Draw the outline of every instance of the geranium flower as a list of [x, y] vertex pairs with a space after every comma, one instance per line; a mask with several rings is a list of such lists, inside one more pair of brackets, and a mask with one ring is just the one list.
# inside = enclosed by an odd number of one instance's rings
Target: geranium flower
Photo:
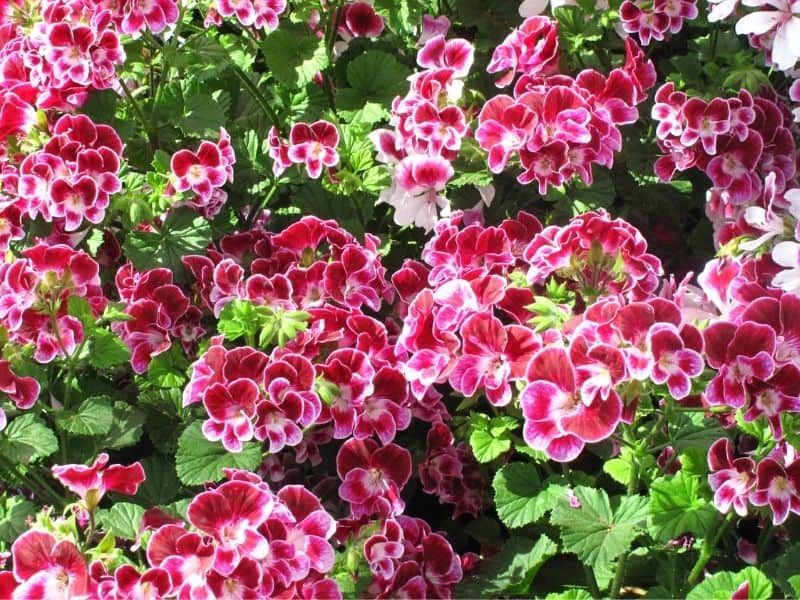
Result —
[[196, 496], [189, 505], [187, 511], [188, 520], [198, 529], [214, 538], [218, 543], [215, 557], [214, 568], [224, 576], [233, 572], [242, 557], [249, 556], [257, 560], [262, 559], [266, 556], [269, 549], [268, 541], [258, 530], [259, 526], [264, 523], [272, 510], [274, 503], [272, 495], [261, 487], [244, 481], [225, 482], [214, 490], [203, 492]]
[[207, 389], [203, 399], [203, 403], [209, 416], [202, 426], [203, 435], [211, 441], [222, 441], [223, 446], [230, 452], [241, 452], [244, 443], [253, 438], [254, 432], [253, 419], [256, 413], [256, 403], [259, 398], [259, 387], [250, 379], [236, 379], [223, 385], [218, 383], [213, 384]]
[[298, 123], [292, 126], [289, 138], [288, 159], [297, 164], [304, 164], [309, 177], [316, 180], [321, 175], [323, 166], [332, 167], [339, 163], [339, 155], [336, 149], [339, 142], [339, 133], [333, 124], [323, 120], [319, 120], [309, 125], [305, 123]]
[[769, 506], [773, 514], [773, 525], [780, 525], [786, 521], [790, 512], [800, 515], [800, 460], [795, 460], [785, 467], [772, 458], [766, 458], [759, 463], [756, 473], [757, 479], [755, 487], [750, 496], [750, 502], [756, 506]]
[[660, 384], [666, 383], [672, 397], [678, 400], [685, 398], [691, 390], [691, 379], [700, 375], [704, 368], [704, 361], [698, 352], [687, 347], [678, 330], [675, 326], [669, 323], [659, 323], [650, 328], [648, 335], [648, 344], [653, 355], [654, 362], [650, 376], [651, 380], [655, 383]]
[[141, 464], [137, 462], [127, 466], [117, 465], [108, 465], [109, 457], [106, 453], [101, 453], [91, 466], [75, 464], [65, 465], [56, 465], [52, 467], [52, 472], [55, 478], [71, 491], [79, 495], [86, 510], [93, 511], [107, 492], [111, 491], [126, 495], [136, 495], [139, 484], [145, 481], [145, 473]]
[[402, 160], [397, 166], [392, 187], [381, 192], [379, 200], [395, 207], [394, 220], [400, 227], [412, 224], [430, 231], [438, 219], [437, 208], [442, 209], [442, 216], [449, 214], [449, 201], [440, 194], [446, 184], [453, 176], [454, 172], [452, 165], [445, 158], [413, 155]]
[[721, 513], [727, 513], [731, 507], [742, 517], [746, 517], [749, 496], [756, 483], [755, 464], [751, 458], [747, 457], [734, 458], [732, 445], [728, 438], [721, 438], [712, 444], [708, 452], [708, 465], [711, 472], [708, 477], [709, 483], [714, 493], [714, 504]]
[[466, 77], [474, 61], [474, 46], [466, 40], [457, 37], [446, 41], [444, 34], [439, 34], [428, 40], [417, 54], [417, 61], [420, 66], [427, 69], [452, 69], [453, 76], [459, 78]]
[[76, 597], [88, 594], [89, 590], [88, 570], [85, 560], [73, 542], [66, 540], [57, 540], [51, 533], [37, 529], [32, 529], [21, 534], [14, 542], [11, 549], [13, 564], [13, 573], [17, 581], [21, 582], [14, 592], [14, 598], [53, 598]]
[[408, 450], [393, 443], [381, 447], [372, 439], [358, 440], [351, 437], [341, 447], [336, 457], [337, 473], [342, 481], [339, 491], [340, 497], [350, 503], [352, 515], [356, 518], [376, 514], [381, 517], [395, 516], [401, 513], [406, 505], [400, 496], [400, 492], [410, 478], [412, 470], [411, 454]]
[[575, 370], [565, 350], [558, 347], [548, 347], [539, 351], [532, 359], [527, 370], [526, 379], [530, 382], [521, 395], [520, 402], [525, 420], [522, 436], [532, 448], [546, 452], [551, 459], [561, 462], [573, 461], [583, 449], [586, 442], [598, 442], [611, 435], [620, 421], [622, 413], [622, 403], [616, 392], [611, 392], [607, 400], [596, 397], [590, 403], [582, 402], [576, 380]]
[[747, 14], [736, 23], [735, 30], [737, 34], [747, 34], [762, 35], [769, 32], [774, 34], [771, 52], [772, 60], [779, 69], [784, 70], [792, 69], [800, 56], [800, 47], [797, 42], [800, 35], [800, 17], [794, 13], [800, 13], [800, 4], [795, 0], [742, 0], [744, 5], [756, 7], [772, 6], [776, 10], [760, 10]]
[[210, 200], [214, 188], [220, 188], [227, 179], [226, 164], [217, 145], [208, 141], [202, 141], [196, 153], [186, 149], [180, 150], [173, 155], [170, 162], [170, 167], [174, 178], [173, 185], [178, 192], [192, 190], [204, 201]]

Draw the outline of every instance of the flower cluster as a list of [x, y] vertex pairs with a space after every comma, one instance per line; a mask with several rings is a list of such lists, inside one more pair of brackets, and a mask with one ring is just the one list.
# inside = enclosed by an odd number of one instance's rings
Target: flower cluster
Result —
[[463, 139], [468, 133], [467, 119], [463, 110], [457, 103], [461, 96], [463, 81], [471, 68], [474, 58], [474, 48], [468, 41], [458, 38], [446, 40], [444, 32], [429, 38], [417, 54], [417, 62], [424, 70], [413, 75], [408, 95], [393, 100], [391, 123], [395, 130], [377, 129], [369, 135], [378, 152], [378, 160], [392, 167], [392, 186], [381, 193], [379, 201], [394, 206], [394, 222], [401, 226], [413, 224], [428, 231], [432, 230], [440, 212], [442, 216], [449, 215], [450, 203], [441, 193], [454, 173], [451, 161], [458, 155]]
[[529, 18], [495, 50], [488, 71], [493, 72], [507, 71], [496, 83], [501, 87], [508, 85], [518, 74], [513, 96], [502, 94], [491, 98], [482, 108], [475, 136], [481, 147], [489, 153], [489, 168], [494, 173], [503, 172], [512, 156], [517, 156], [523, 170], [517, 179], [523, 185], [536, 181], [541, 195], [551, 186], [559, 186], [576, 175], [589, 185], [593, 181], [592, 164], [612, 167], [615, 152], [621, 148], [622, 138], [619, 125], [635, 122], [638, 117], [637, 105], [645, 99], [647, 90], [655, 83], [655, 68], [631, 39], [626, 40], [627, 59], [624, 66], [613, 70], [607, 77], [592, 69], [583, 70], [574, 79], [565, 75], [551, 75], [558, 66], [558, 42], [556, 22], [542, 15]]
[[0, 323], [7, 330], [10, 341], [22, 345], [30, 343], [34, 345], [34, 359], [41, 363], [47, 363], [57, 357], [68, 358], [84, 338], [84, 328], [80, 320], [68, 312], [68, 300], [72, 298], [84, 300], [95, 318], [100, 316], [106, 306], [106, 299], [101, 290], [98, 264], [83, 251], [77, 251], [65, 245], [53, 245], [41, 243], [23, 251], [21, 258], [0, 264]]
[[[5, 113], [18, 119], [26, 114], [30, 117], [26, 104], [39, 108], [69, 110], [83, 104], [90, 90], [110, 89], [117, 85], [116, 65], [124, 63], [125, 56], [109, 10], [89, 2], [70, 2], [66, 0], [51, 0], [39, 6], [24, 0], [9, 2], [10, 20], [4, 32], [0, 60], [4, 65], [0, 87], [13, 106]], [[28, 19], [30, 14], [36, 14], [35, 22], [31, 25]], [[0, 129], [8, 130], [10, 123], [5, 123]], [[18, 133], [14, 129], [27, 129], [23, 127], [10, 128], [12, 133]]]
[[[586, 442], [596, 442], [609, 437], [623, 417], [623, 399], [616, 390], [625, 388], [629, 382], [647, 380], [666, 385], [677, 399], [689, 395], [692, 380], [703, 372], [703, 339], [698, 330], [684, 320], [675, 302], [654, 297], [661, 269], [660, 261], [646, 252], [646, 244], [640, 233], [622, 220], [611, 220], [605, 213], [585, 213], [563, 227], [553, 226], [543, 229], [534, 218], [524, 213], [493, 228], [474, 223], [461, 227], [461, 214], [436, 226], [436, 234], [422, 253], [431, 270], [417, 263], [408, 263], [392, 277], [402, 299], [408, 299], [407, 314], [396, 346], [405, 356], [405, 374], [416, 397], [423, 398], [434, 384], [447, 382], [466, 397], [482, 391], [493, 405], [504, 406], [512, 400], [512, 383], [528, 383], [519, 399], [526, 422], [523, 432], [526, 442], [557, 460], [569, 461], [577, 457]], [[587, 307], [579, 325], [539, 334], [531, 327], [533, 297], [552, 281], [558, 281], [579, 295]], [[571, 319], [571, 309], [564, 308], [563, 321]], [[635, 408], [636, 396], [626, 398], [630, 408]]]
[[[216, 12], [223, 17], [235, 16], [241, 25], [268, 32], [278, 29], [279, 18], [287, 8], [286, 0], [216, 0]], [[212, 19], [217, 25], [221, 25], [221, 20], [217, 17]]]
[[728, 438], [720, 438], [710, 448], [708, 454], [709, 482], [714, 493], [714, 504], [721, 513], [728, 513], [732, 507], [739, 516], [745, 517], [748, 513], [748, 503], [757, 507], [768, 506], [772, 514], [773, 525], [781, 525], [786, 521], [790, 513], [800, 514], [800, 460], [794, 454], [794, 450], [788, 447], [783, 452], [777, 448], [757, 464], [752, 458], [745, 456], [735, 458], [732, 444]]
[[[279, 316], [304, 311], [308, 317], [307, 328], [269, 356], [250, 347], [226, 350], [219, 339], [193, 366], [192, 379], [184, 394], [184, 404], [203, 403], [209, 415], [203, 430], [208, 439], [221, 439], [229, 450], [241, 449], [241, 443], [250, 439], [269, 440], [271, 454], [280, 451], [284, 446], [295, 447], [303, 441], [303, 431], [315, 425], [333, 422], [333, 437], [365, 439], [374, 434], [385, 444], [391, 441], [399, 429], [407, 428], [412, 414], [406, 384], [392, 352], [386, 325], [363, 313], [364, 309], [378, 310], [383, 300], [391, 300], [391, 290], [377, 256], [377, 240], [368, 234], [363, 245], [332, 222], [306, 217], [277, 235], [258, 230], [223, 238], [220, 251], [211, 250], [208, 257], [191, 255], [183, 260], [198, 282], [198, 293], [206, 308], [218, 316], [233, 299], [269, 309]], [[324, 408], [319, 395], [326, 396]]]
[[400, 516], [394, 519], [388, 519], [383, 522], [379, 531], [367, 539], [364, 545], [364, 554], [373, 577], [367, 591], [374, 597], [444, 598], [452, 598], [453, 586], [462, 579], [462, 568], [460, 560], [445, 537], [438, 533], [432, 532], [429, 524], [418, 518]]
[[280, 175], [293, 164], [303, 164], [309, 177], [318, 180], [325, 166], [330, 170], [339, 163], [339, 155], [336, 149], [339, 143], [340, 137], [336, 127], [328, 121], [320, 120], [311, 124], [301, 123], [294, 124], [291, 129], [288, 143], [280, 138], [280, 134], [274, 126], [270, 130], [268, 137], [269, 143], [269, 153], [273, 161], [273, 171], [276, 175]]
[[619, 9], [623, 28], [626, 33], [637, 34], [642, 45], [648, 45], [652, 40], [663, 41], [668, 34], [677, 34], [682, 28], [685, 20], [692, 20], [698, 17], [697, 0], [624, 0]]
[[766, 92], [755, 98], [743, 90], [736, 98], [716, 98], [708, 102], [698, 98], [691, 98], [666, 83], [657, 92], [652, 116], [658, 120], [657, 134], [660, 146], [667, 154], [658, 159], [654, 167], [661, 180], [668, 181], [678, 172], [697, 166], [707, 174], [714, 186], [709, 190], [706, 211], [714, 226], [716, 245], [730, 245], [739, 253], [756, 254], [771, 250], [775, 271], [771, 284], [787, 291], [799, 291], [796, 274], [800, 263], [800, 194], [797, 190], [796, 144], [791, 132], [792, 118], [785, 104]]
[[54, 224], [54, 231], [69, 233], [77, 230], [86, 222], [98, 225], [104, 218], [112, 195], [122, 188], [118, 177], [123, 144], [111, 126], [94, 124], [86, 115], [64, 115], [56, 121], [52, 129], [52, 136], [42, 148], [25, 156], [18, 165], [8, 162], [4, 165], [3, 189], [0, 193], [0, 249], [5, 250], [11, 240], [21, 239], [24, 235], [23, 222], [39, 217]]
[[[237, 594], [241, 597], [341, 598], [337, 583], [325, 576], [333, 569], [335, 554], [329, 540], [335, 532], [336, 522], [322, 507], [318, 498], [302, 486], [285, 486], [274, 495], [265, 483], [251, 473], [226, 469], [227, 481], [196, 496], [188, 506], [187, 516], [191, 529], [178, 519], [168, 518], [154, 530], [147, 545], [148, 567], [141, 572], [129, 564], [121, 564], [110, 574], [100, 559], [88, 563], [71, 539], [37, 528], [22, 534], [12, 546], [13, 576], [0, 579], [0, 589], [10, 597], [48, 597], [74, 595], [104, 598], [145, 597], [207, 597]], [[111, 490], [126, 494], [134, 493], [145, 476], [139, 463], [126, 467], [113, 465], [106, 468], [108, 457], [102, 454], [92, 467], [73, 465], [53, 468], [57, 478], [82, 497], [89, 509], [93, 511], [103, 492]]]
[[119, 32], [129, 34], [137, 34], [147, 30], [155, 34], [162, 33], [168, 26], [177, 23], [179, 13], [177, 0], [157, 0], [150, 2], [142, 2], [138, 0], [87, 0], [101, 10], [106, 10], [110, 12], [112, 21]]
[[[669, 181], [677, 171], [683, 171], [695, 166], [703, 170], [710, 178], [714, 187], [711, 193], [715, 202], [735, 206], [758, 200], [764, 188], [764, 180], [773, 173], [775, 192], [783, 192], [787, 183], [795, 176], [796, 168], [794, 159], [795, 145], [790, 131], [791, 117], [775, 100], [764, 96], [754, 98], [744, 89], [737, 97], [727, 99], [717, 98], [707, 102], [699, 98], [689, 98], [668, 82], [658, 89], [652, 115], [658, 122], [657, 135], [661, 147], [667, 154], [656, 162], [656, 173], [665, 181]], [[727, 217], [724, 206], [715, 210], [718, 219]]]
[[189, 299], [179, 287], [173, 283], [172, 271], [166, 268], [158, 268], [139, 273], [129, 262], [117, 271], [115, 282], [120, 297], [126, 304], [125, 312], [130, 319], [113, 323], [113, 329], [131, 350], [131, 365], [136, 373], [144, 373], [153, 358], [171, 348], [173, 339], [179, 340], [185, 350], [189, 351], [205, 331], [200, 324], [202, 313], [197, 307], [190, 305]]
[[425, 492], [436, 495], [441, 503], [454, 504], [453, 519], [457, 519], [462, 513], [477, 516], [483, 504], [483, 492], [485, 483], [471, 450], [466, 442], [461, 442], [456, 445], [453, 434], [446, 424], [439, 422], [434, 424], [428, 432], [425, 459], [418, 467], [419, 478]]

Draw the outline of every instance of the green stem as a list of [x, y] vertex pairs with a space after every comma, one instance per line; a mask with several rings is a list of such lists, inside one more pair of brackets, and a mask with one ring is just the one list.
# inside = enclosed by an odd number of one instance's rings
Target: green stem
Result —
[[277, 179], [273, 179], [272, 185], [269, 191], [263, 200], [259, 204], [257, 208], [253, 209], [247, 218], [245, 230], [249, 231], [259, 214], [268, 206], [278, 189], [278, 184]]
[[32, 471], [29, 471], [27, 475], [22, 473], [16, 465], [3, 455], [0, 455], [0, 466], [15, 477], [21, 484], [31, 490], [37, 497], [58, 507], [63, 506], [64, 502], [60, 495], [42, 479]]
[[718, 519], [717, 524], [717, 529], [711, 534], [704, 539], [700, 554], [691, 571], [688, 578], [688, 582], [691, 586], [698, 581], [706, 565], [711, 558], [715, 547], [730, 521], [734, 518], [735, 514], [731, 510], [724, 519]]
[[342, 13], [343, 0], [336, 0], [335, 4], [331, 7], [331, 11], [332, 18], [327, 22], [330, 28], [327, 32], [326, 48], [329, 61], [332, 65], [333, 59], [333, 50]]
[[122, 90], [137, 119], [139, 120], [150, 145], [155, 150], [156, 148], [151, 137], [148, 122], [138, 102], [135, 98], [132, 93], [127, 87], [123, 79], [119, 78], [119, 83]]
[[235, 65], [231, 65], [232, 70], [240, 80], [275, 128], [282, 134], [280, 122], [277, 114], [266, 99], [261, 92], [253, 82], [241, 68]]
[[602, 598], [602, 596], [591, 568], [584, 564], [583, 567], [584, 575], [588, 590], [592, 597], [592, 598], [597, 599]]
[[[627, 559], [624, 554], [619, 557], [613, 580], [609, 591], [612, 598], [619, 598], [625, 572]], [[636, 491], [639, 481], [639, 464], [638, 457], [634, 455], [631, 466], [626, 492], [627, 496], [633, 495]], [[629, 443], [633, 444], [632, 437], [633, 437], [632, 426], [626, 424], [623, 428], [623, 436]], [[655, 426], [659, 426], [658, 422]]]

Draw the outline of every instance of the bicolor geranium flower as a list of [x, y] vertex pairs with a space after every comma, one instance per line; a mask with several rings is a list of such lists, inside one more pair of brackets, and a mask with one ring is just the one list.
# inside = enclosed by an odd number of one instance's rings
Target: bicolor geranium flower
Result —
[[19, 376], [11, 370], [9, 362], [5, 360], [0, 360], [0, 391], [7, 395], [10, 400], [16, 405], [18, 409], [26, 410], [34, 406], [39, 395], [41, 388], [39, 382], [35, 378], [27, 376]]
[[252, 26], [256, 29], [263, 29], [267, 32], [277, 29], [279, 22], [279, 17], [286, 9], [287, 5], [285, 0], [217, 0], [216, 8], [220, 16], [227, 17], [234, 15], [241, 24], [248, 27]]
[[101, 453], [91, 466], [75, 464], [65, 465], [57, 465], [52, 467], [53, 476], [72, 492], [80, 496], [82, 504], [88, 511], [93, 511], [107, 492], [111, 491], [126, 495], [136, 495], [139, 484], [145, 481], [145, 472], [139, 461], [127, 466], [117, 465], [109, 465], [109, 456], [105, 453]]
[[148, 561], [152, 567], [160, 567], [168, 572], [173, 592], [179, 597], [207, 597], [211, 590], [208, 584], [208, 578], [215, 563], [215, 547], [212, 539], [194, 532], [187, 532], [183, 525], [171, 524], [164, 524], [155, 531], [149, 541], [146, 552]]
[[648, 335], [648, 344], [652, 353], [654, 361], [650, 377], [653, 382], [659, 384], [666, 383], [672, 397], [678, 400], [685, 398], [691, 392], [691, 379], [700, 375], [705, 367], [703, 359], [697, 351], [687, 347], [677, 328], [672, 323], [659, 323], [650, 328]]
[[488, 162], [490, 170], [494, 173], [502, 172], [513, 152], [517, 152], [526, 146], [527, 141], [532, 134], [538, 122], [538, 114], [526, 105], [518, 102], [506, 95], [497, 95], [484, 104], [478, 117], [480, 124], [475, 133], [475, 138], [483, 149], [489, 151]]
[[20, 583], [14, 591], [14, 598], [60, 598], [85, 596], [89, 591], [89, 579], [86, 561], [73, 542], [65, 539], [58, 540], [49, 532], [36, 529], [32, 529], [25, 532], [14, 541], [11, 550], [14, 576]]
[[382, 17], [376, 13], [374, 8], [370, 3], [362, 1], [346, 2], [342, 7], [338, 30], [339, 35], [346, 41], [352, 38], [362, 37], [373, 38], [379, 37], [384, 28], [384, 21]]
[[427, 41], [417, 54], [417, 61], [420, 66], [427, 69], [451, 69], [454, 77], [461, 78], [466, 77], [474, 61], [474, 46], [466, 40], [458, 38], [446, 40], [444, 34], [440, 34]]
[[339, 496], [349, 503], [354, 519], [375, 514], [382, 518], [401, 514], [406, 504], [399, 495], [412, 474], [412, 463], [410, 451], [393, 443], [381, 447], [372, 439], [359, 440], [351, 437], [342, 445], [336, 457], [337, 473], [342, 482], [339, 488]]
[[449, 380], [454, 389], [467, 397], [471, 396], [482, 387], [488, 400], [495, 406], [504, 406], [511, 401], [512, 392], [510, 383], [522, 379], [528, 363], [535, 352], [541, 347], [541, 343], [529, 328], [516, 325], [504, 326], [500, 320], [490, 314], [484, 313], [476, 313], [466, 319], [461, 326], [459, 334], [462, 340], [461, 354], [454, 368], [450, 374]]
[[565, 349], [557, 347], [548, 347], [539, 351], [532, 359], [527, 369], [526, 379], [530, 382], [521, 395], [520, 402], [525, 422], [522, 436], [532, 448], [546, 452], [551, 459], [561, 462], [568, 462], [578, 457], [587, 442], [598, 442], [611, 435], [620, 421], [622, 413], [622, 403], [618, 395], [612, 391], [606, 401], [597, 396], [588, 403], [582, 401], [577, 383], [575, 370]]
[[735, 30], [737, 34], [747, 34], [762, 35], [768, 33], [774, 34], [771, 51], [771, 60], [780, 70], [788, 70], [794, 67], [800, 56], [800, 49], [796, 43], [797, 37], [800, 33], [800, 7], [795, 0], [743, 0], [744, 5], [763, 8], [769, 6], [772, 10], [758, 10], [744, 16], [736, 23]]
[[461, 442], [456, 445], [452, 432], [444, 422], [434, 423], [428, 432], [425, 459], [418, 467], [418, 474], [425, 493], [437, 495], [440, 503], [454, 504], [453, 516], [454, 520], [465, 513], [477, 516], [483, 504], [483, 487], [485, 483], [477, 463], [468, 444]]
[[113, 581], [109, 581], [105, 584], [101, 583], [98, 590], [101, 596], [116, 598], [135, 598], [143, 600], [154, 600], [167, 596], [173, 588], [169, 572], [162, 568], [153, 567], [141, 573], [133, 566], [129, 564], [122, 564], [114, 570]]
[[520, 27], [507, 36], [503, 43], [496, 47], [487, 69], [488, 73], [506, 72], [495, 84], [499, 87], [506, 87], [518, 73], [529, 76], [550, 74], [557, 68], [558, 60], [558, 34], [556, 21], [548, 17], [542, 16], [531, 16], [526, 19]]
[[222, 441], [223, 446], [230, 452], [241, 452], [244, 443], [252, 439], [254, 435], [253, 420], [256, 414], [256, 404], [259, 397], [259, 388], [251, 379], [236, 379], [223, 385], [218, 383], [213, 384], [206, 390], [203, 400], [203, 404], [209, 416], [202, 426], [202, 431], [205, 437], [211, 441]]
[[202, 201], [206, 202], [210, 200], [214, 189], [223, 186], [227, 179], [226, 163], [218, 146], [211, 141], [202, 141], [196, 153], [186, 149], [180, 150], [173, 155], [170, 162], [170, 166], [173, 177], [173, 186], [177, 192], [192, 190]]
[[258, 529], [270, 515], [274, 502], [271, 494], [260, 486], [245, 481], [233, 480], [222, 484], [213, 490], [204, 492], [196, 496], [188, 506], [187, 513], [188, 520], [198, 529], [216, 540], [218, 544], [216, 549], [214, 567], [220, 574], [227, 575], [234, 571], [241, 558], [248, 556], [257, 560], [265, 558], [269, 549], [268, 541]]
[[712, 324], [703, 331], [706, 353], [709, 365], [719, 371], [709, 385], [706, 394], [708, 402], [713, 405], [726, 405], [736, 408], [743, 408], [747, 402], [748, 390], [757, 380], [766, 381], [775, 373], [774, 355], [776, 346], [776, 333], [771, 327], [749, 321], [736, 325], [730, 322], [719, 321]]
[[794, 460], [791, 464], [784, 466], [772, 458], [766, 458], [759, 463], [756, 472], [757, 482], [750, 496], [750, 502], [756, 506], [769, 506], [772, 512], [774, 525], [780, 525], [786, 521], [790, 513], [800, 514], [800, 460]]
[[313, 179], [319, 178], [324, 167], [332, 167], [339, 163], [339, 155], [336, 149], [339, 142], [339, 133], [333, 124], [323, 120], [319, 120], [309, 125], [305, 123], [298, 123], [292, 126], [289, 137], [289, 145], [287, 153], [288, 158], [295, 164], [304, 164], [309, 177]]
[[419, 155], [412, 155], [402, 160], [397, 166], [392, 187], [382, 192], [379, 201], [389, 204], [395, 208], [394, 220], [400, 227], [412, 224], [430, 231], [438, 219], [437, 209], [441, 209], [443, 217], [449, 214], [449, 201], [440, 194], [449, 180], [453, 177], [454, 171], [451, 163], [441, 157], [430, 157]]
[[708, 452], [708, 463], [711, 473], [708, 478], [710, 486], [714, 492], [714, 504], [720, 512], [727, 513], [732, 506], [738, 515], [743, 517], [747, 515], [748, 500], [751, 492], [756, 484], [755, 462], [749, 457], [734, 458], [732, 444], [728, 438], [721, 438], [712, 444]]
[[685, 125], [680, 140], [683, 145], [690, 146], [699, 140], [707, 154], [712, 155], [716, 154], [717, 138], [730, 130], [730, 105], [724, 98], [716, 98], [707, 103], [700, 98], [693, 97], [686, 101], [682, 108], [682, 113], [685, 120]]

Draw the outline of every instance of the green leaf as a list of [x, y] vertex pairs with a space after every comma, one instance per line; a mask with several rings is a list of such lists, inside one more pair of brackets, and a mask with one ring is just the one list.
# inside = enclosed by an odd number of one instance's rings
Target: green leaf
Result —
[[716, 573], [703, 581], [688, 593], [687, 600], [728, 600], [744, 581], [749, 583], [749, 592], [747, 596], [749, 600], [769, 600], [772, 596], [772, 584], [764, 573], [754, 567], [748, 567], [737, 573], [724, 571]]
[[58, 449], [58, 441], [54, 433], [36, 416], [30, 413], [26, 413], [15, 418], [0, 434], [0, 453], [13, 462], [27, 464], [51, 455]]
[[113, 419], [111, 427], [104, 439], [100, 442], [101, 448], [114, 449], [118, 449], [133, 445], [138, 442], [142, 434], [142, 429], [144, 421], [144, 413], [136, 408], [123, 401], [115, 401], [113, 407]]
[[613, 510], [609, 497], [604, 490], [578, 486], [573, 490], [580, 503], [578, 508], [573, 507], [565, 497], [554, 509], [550, 519], [552, 524], [560, 528], [564, 551], [575, 553], [581, 561], [595, 569], [609, 567], [614, 560], [627, 551], [645, 523], [647, 512], [647, 499], [637, 495], [627, 496], [622, 499], [617, 509]]
[[266, 325], [267, 321], [276, 319], [274, 313], [269, 307], [255, 304], [245, 299], [234, 299], [225, 305], [219, 315], [218, 330], [227, 340], [232, 341], [243, 337], [255, 339], [256, 334]]
[[69, 295], [67, 302], [68, 312], [70, 316], [76, 317], [86, 329], [91, 329], [94, 327], [95, 319], [92, 309], [86, 299], [80, 296], [74, 295]]
[[469, 438], [469, 442], [476, 458], [479, 462], [486, 463], [495, 459], [511, 448], [512, 441], [509, 433], [518, 427], [517, 419], [507, 416], [501, 416], [490, 419], [481, 413], [471, 413], [470, 418], [472, 431]]
[[592, 600], [592, 595], [586, 590], [582, 588], [571, 588], [562, 592], [555, 592], [547, 595], [544, 600]]
[[699, 494], [700, 477], [679, 472], [672, 477], [661, 477], [652, 482], [650, 489], [650, 517], [649, 530], [657, 541], [666, 542], [685, 533], [691, 533], [698, 537], [706, 537], [717, 515], [715, 508]]
[[526, 595], [537, 572], [546, 561], [557, 553], [558, 545], [543, 534], [535, 542], [531, 539], [514, 536], [503, 545], [500, 553], [481, 563], [481, 567], [476, 575], [467, 576], [457, 588], [454, 597], [462, 598], [495, 597], [502, 595]]
[[106, 329], [98, 328], [93, 333], [91, 352], [89, 358], [89, 362], [94, 368], [103, 369], [109, 368], [126, 363], [130, 360], [130, 350], [115, 333]]
[[19, 536], [30, 528], [28, 521], [37, 513], [38, 507], [30, 501], [18, 495], [4, 497], [1, 505], [0, 503], [0, 541], [10, 544], [14, 542]]
[[771, 580], [777, 584], [788, 597], [795, 597], [800, 598], [800, 593], [792, 582], [792, 577], [797, 577], [798, 567], [800, 563], [800, 544], [795, 544], [781, 552], [778, 556], [760, 565], [763, 572], [769, 576]]
[[500, 456], [511, 448], [511, 439], [500, 437], [494, 437], [489, 431], [483, 430], [474, 430], [470, 436], [469, 442], [475, 457], [480, 463], [488, 463]]
[[211, 136], [218, 134], [219, 128], [227, 122], [226, 108], [230, 103], [230, 97], [226, 92], [218, 90], [210, 94], [207, 92], [196, 89], [184, 92], [185, 96], [184, 112], [177, 122], [178, 126], [188, 135]]
[[185, 255], [204, 252], [211, 239], [211, 229], [208, 221], [188, 207], [181, 207], [171, 212], [158, 232], [133, 231], [128, 234], [123, 246], [124, 251], [137, 270], [145, 270], [158, 267], [167, 267], [180, 273], [185, 272], [180, 259]]
[[163, 506], [175, 499], [180, 489], [180, 482], [177, 476], [174, 461], [161, 456], [152, 456], [140, 461], [146, 473], [146, 479], [139, 487], [135, 498], [146, 506]]
[[147, 375], [148, 380], [158, 386], [163, 388], [182, 387], [187, 380], [186, 371], [189, 365], [187, 360], [181, 349], [178, 345], [174, 344], [169, 350], [158, 355], [153, 358], [148, 366]]
[[118, 538], [130, 540], [136, 539], [141, 524], [141, 520], [145, 510], [141, 505], [126, 502], [117, 502], [108, 510], [102, 509], [98, 511], [98, 520], [104, 529], [110, 532]]
[[227, 467], [248, 470], [255, 470], [261, 462], [262, 454], [260, 445], [256, 443], [245, 443], [242, 452], [234, 454], [227, 451], [220, 443], [210, 442], [202, 435], [200, 422], [195, 422], [188, 426], [179, 438], [176, 456], [176, 469], [179, 479], [186, 485], [199, 485], [205, 482], [215, 482], [221, 480], [224, 476], [222, 469]]
[[496, 474], [492, 483], [495, 493], [495, 502], [498, 516], [505, 525], [511, 528], [517, 528], [536, 522], [547, 512], [555, 507], [559, 500], [564, 497], [565, 486], [549, 481], [542, 483], [537, 471], [531, 463], [515, 462], [504, 466]]
[[105, 435], [109, 432], [112, 426], [114, 415], [111, 400], [108, 396], [94, 396], [83, 401], [77, 411], [61, 411], [56, 414], [56, 423], [63, 430], [74, 435], [89, 436]]
[[346, 110], [355, 110], [361, 108], [366, 104], [372, 102], [382, 105], [389, 105], [395, 96], [403, 94], [408, 86], [407, 78], [410, 73], [409, 69], [390, 54], [375, 50], [370, 50], [354, 58], [347, 66], [347, 80], [350, 86], [339, 91], [337, 97], [337, 105]]
[[317, 73], [328, 66], [328, 59], [324, 39], [318, 39], [303, 25], [287, 24], [272, 33], [262, 42], [262, 49], [267, 63], [274, 77], [282, 84], [292, 88], [297, 88], [311, 82]]

